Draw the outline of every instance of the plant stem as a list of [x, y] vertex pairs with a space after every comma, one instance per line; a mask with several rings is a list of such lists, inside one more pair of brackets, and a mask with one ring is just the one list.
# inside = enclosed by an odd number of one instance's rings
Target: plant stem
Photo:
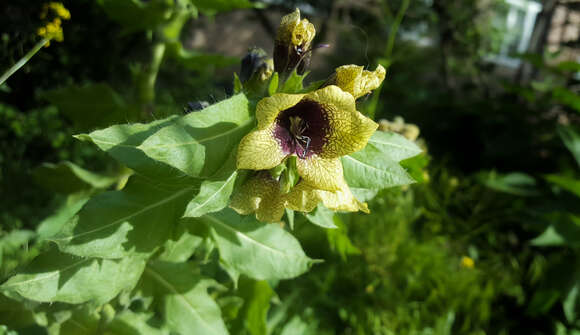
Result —
[[[391, 65], [392, 52], [394, 45], [395, 39], [400, 25], [410, 4], [410, 0], [403, 0], [401, 6], [398, 11], [394, 21], [391, 26], [387, 43], [384, 56], [384, 59], [390, 63], [387, 65]], [[375, 119], [376, 110], [382, 89], [384, 85], [384, 81], [383, 84], [376, 89], [369, 104], [368, 111], [368, 115], [371, 119]], [[385, 65], [385, 67], [389, 67]]]
[[0, 78], [0, 86], [11, 76], [23, 66], [27, 63], [29, 59], [33, 57], [50, 39], [44, 38], [40, 41], [27, 53], [17, 62], [4, 73]]
[[155, 84], [158, 72], [163, 59], [165, 54], [166, 46], [164, 42], [157, 42], [153, 44], [151, 61], [146, 67], [140, 77], [138, 82], [139, 88], [138, 95], [139, 93], [139, 102], [144, 106], [150, 105], [154, 102], [155, 96]]

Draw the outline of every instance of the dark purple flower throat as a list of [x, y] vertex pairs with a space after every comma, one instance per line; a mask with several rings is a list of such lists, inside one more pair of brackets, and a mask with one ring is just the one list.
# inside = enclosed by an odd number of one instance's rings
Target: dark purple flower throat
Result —
[[323, 105], [311, 100], [303, 100], [294, 106], [286, 110], [280, 112], [275, 121], [274, 135], [282, 147], [284, 154], [296, 154], [299, 158], [304, 159], [314, 154], [319, 154], [322, 150], [329, 127], [328, 115]]

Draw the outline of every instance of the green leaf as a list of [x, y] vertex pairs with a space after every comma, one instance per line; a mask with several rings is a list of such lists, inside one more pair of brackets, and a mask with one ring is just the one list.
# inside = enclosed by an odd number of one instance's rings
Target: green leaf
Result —
[[267, 335], [267, 321], [266, 319], [270, 305], [270, 299], [274, 296], [274, 292], [266, 281], [257, 281], [242, 277], [238, 290], [238, 295], [244, 299], [244, 304], [238, 315], [238, 317], [234, 325], [234, 329], [235, 333], [243, 333], [244, 329], [252, 335]]
[[551, 183], [560, 187], [561, 188], [574, 194], [578, 197], [580, 197], [580, 180], [562, 175], [552, 174], [545, 176], [545, 179]]
[[248, 0], [192, 0], [193, 4], [198, 8], [200, 12], [204, 13], [206, 15], [213, 15], [219, 12], [229, 11], [236, 9], [241, 9], [257, 7], [261, 7], [260, 4], [254, 3]]
[[62, 162], [58, 164], [45, 163], [33, 171], [33, 175], [37, 183], [49, 190], [61, 193], [73, 193], [93, 188], [104, 189], [112, 185], [117, 179], [117, 177], [100, 175], [84, 169], [71, 162]]
[[45, 93], [44, 96], [72, 121], [77, 129], [82, 131], [106, 126], [114, 123], [127, 122], [135, 119], [137, 112], [133, 107], [128, 105], [120, 95], [109, 86], [105, 84], [91, 84], [80, 87], [73, 86], [52, 90]]
[[278, 93], [287, 93], [292, 94], [301, 92], [303, 89], [303, 82], [305, 78], [308, 74], [308, 72], [301, 75], [297, 74], [296, 70], [293, 71], [286, 80], [283, 84], [278, 86]]
[[421, 153], [422, 151], [415, 143], [396, 133], [392, 132], [376, 131], [369, 140], [367, 145], [375, 148], [380, 152], [387, 156], [391, 160], [398, 162], [415, 156]]
[[576, 310], [580, 288], [580, 282], [576, 282], [568, 292], [563, 302], [563, 307], [564, 313], [566, 318], [569, 323], [572, 323], [577, 319]]
[[479, 177], [483, 184], [488, 187], [497, 191], [522, 196], [535, 196], [540, 194], [536, 187], [536, 182], [534, 178], [526, 174], [517, 172], [502, 175], [492, 171], [493, 172], [480, 174]]
[[149, 321], [154, 316], [149, 313], [136, 313], [128, 309], [116, 315], [112, 321], [108, 326], [106, 334], [115, 335], [168, 335], [170, 334], [169, 330], [164, 327], [158, 328], [152, 326]]
[[537, 246], [563, 246], [563, 245], [575, 247], [580, 246], [580, 216], [577, 216], [570, 213], [553, 213], [549, 215], [546, 215], [546, 219], [551, 223], [541, 235], [531, 240], [531, 244]]
[[305, 216], [310, 222], [321, 227], [326, 228], [337, 228], [333, 221], [334, 212], [327, 208], [322, 205], [319, 205], [314, 212], [310, 213], [306, 213]]
[[580, 167], [580, 134], [577, 129], [572, 126], [558, 126], [558, 132], [561, 138], [565, 145], [572, 154]]
[[345, 179], [350, 187], [378, 190], [390, 187], [410, 184], [415, 182], [402, 167], [395, 161], [391, 159], [385, 154], [373, 146], [368, 145], [362, 150], [341, 158]]
[[160, 0], [153, 0], [145, 2], [140, 0], [97, 0], [103, 8], [107, 16], [124, 26], [126, 30], [131, 32], [141, 30], [152, 29], [170, 18], [172, 6], [172, 1]]
[[347, 227], [339, 217], [336, 214], [333, 218], [334, 223], [338, 229], [327, 229], [326, 231], [327, 239], [329, 243], [331, 250], [339, 255], [343, 261], [347, 261], [347, 256], [352, 255], [357, 255], [361, 253], [361, 252], [357, 247], [353, 245], [348, 235]]
[[191, 176], [203, 176], [208, 177], [214, 174], [223, 166], [233, 149], [254, 125], [254, 120], [251, 116], [250, 103], [242, 93], [201, 110], [178, 119], [174, 123], [157, 131], [139, 145], [137, 149], [142, 151], [150, 158], [174, 167]]
[[278, 225], [258, 222], [253, 216], [241, 216], [230, 209], [224, 209], [223, 211], [206, 215], [196, 220], [204, 223], [210, 229], [210, 233], [216, 244], [222, 260], [240, 273], [259, 280], [272, 279], [286, 279], [295, 277], [307, 271], [313, 261], [305, 255], [299, 243], [293, 236]]
[[37, 230], [39, 240], [43, 240], [56, 235], [60, 232], [63, 226], [73, 218], [75, 214], [77, 214], [90, 198], [89, 194], [83, 192], [79, 193], [76, 193], [69, 195], [59, 208], [50, 216], [46, 218], [38, 225]]
[[560, 103], [569, 107], [580, 113], [580, 96], [567, 88], [563, 87], [557, 87], [553, 89], [552, 95], [553, 99]]
[[24, 271], [12, 277], [0, 287], [1, 292], [12, 297], [23, 297], [31, 300], [43, 302], [62, 302], [76, 304], [92, 301], [98, 304], [102, 304], [112, 299], [122, 290], [129, 290], [133, 288], [141, 275], [145, 265], [144, 260], [133, 258], [126, 258], [115, 260], [84, 258], [62, 253], [55, 248], [40, 255], [27, 266]]
[[176, 225], [176, 232], [177, 238], [169, 240], [164, 244], [163, 251], [158, 257], [158, 260], [174, 262], [185, 262], [191, 257], [199, 246], [203, 243], [204, 239], [191, 233], [182, 225]]
[[154, 283], [155, 290], [161, 294], [164, 300], [163, 313], [170, 329], [180, 334], [228, 334], [227, 330], [221, 316], [221, 312], [218, 305], [207, 293], [208, 287], [215, 285], [213, 280], [205, 279], [195, 274], [193, 264], [184, 263], [152, 262], [145, 270], [146, 277]]
[[279, 76], [277, 72], [275, 72], [272, 76], [269, 83], [268, 88], [268, 95], [271, 96], [277, 92], [279, 83]]
[[186, 50], [180, 42], [167, 43], [167, 54], [172, 57], [178, 60], [182, 65], [188, 69], [196, 71], [206, 71], [210, 69], [225, 67], [237, 64], [239, 63], [239, 58], [226, 56], [219, 54], [211, 54], [190, 50]]
[[199, 217], [207, 213], [215, 212], [224, 208], [228, 205], [230, 197], [233, 191], [238, 174], [236, 167], [236, 155], [231, 155], [229, 160], [215, 176], [208, 180], [204, 180], [201, 184], [199, 193], [189, 203], [185, 212], [184, 217]]
[[134, 124], [122, 124], [113, 126], [86, 134], [76, 135], [75, 137], [81, 140], [90, 141], [117, 160], [132, 169], [141, 174], [153, 177], [157, 180], [166, 179], [179, 179], [182, 177], [176, 174], [175, 169], [167, 165], [161, 163], [147, 156], [139, 147], [145, 140], [160, 129], [169, 125], [177, 118], [175, 116], [145, 124], [138, 123]]
[[77, 216], [68, 222], [58, 235], [50, 239], [58, 244], [62, 251], [76, 255], [93, 257], [114, 258], [124, 257], [130, 254], [137, 254], [146, 256], [153, 252], [165, 242], [175, 223], [181, 216], [188, 201], [198, 187], [193, 181], [184, 180], [184, 185], [178, 187], [161, 184], [154, 184], [139, 176], [133, 176], [123, 190], [102, 193], [89, 200]]

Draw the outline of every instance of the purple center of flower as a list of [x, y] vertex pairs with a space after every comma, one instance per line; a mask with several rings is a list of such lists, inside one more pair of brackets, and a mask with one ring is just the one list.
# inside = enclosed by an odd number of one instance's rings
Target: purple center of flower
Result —
[[284, 153], [289, 155], [294, 153], [300, 158], [304, 159], [314, 154], [319, 154], [322, 150], [329, 127], [329, 123], [327, 118], [327, 114], [322, 105], [314, 101], [308, 100], [303, 100], [294, 106], [286, 110], [280, 112], [275, 121], [274, 135], [280, 144]]

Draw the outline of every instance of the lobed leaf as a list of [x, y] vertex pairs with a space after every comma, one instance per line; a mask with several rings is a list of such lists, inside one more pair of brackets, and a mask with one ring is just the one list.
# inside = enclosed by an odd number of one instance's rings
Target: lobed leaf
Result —
[[106, 192], [98, 195], [88, 201], [81, 211], [65, 225], [60, 233], [50, 239], [58, 244], [61, 250], [75, 255], [88, 257], [119, 258], [135, 254], [146, 256], [153, 252], [166, 241], [175, 222], [182, 216], [186, 204], [199, 186], [193, 180], [184, 180], [184, 185], [172, 186], [152, 183], [139, 176], [133, 176], [123, 190]]
[[203, 223], [209, 228], [211, 236], [215, 242], [220, 254], [220, 258], [227, 264], [240, 273], [259, 280], [272, 279], [286, 279], [295, 277], [307, 271], [313, 261], [305, 255], [298, 241], [289, 233], [277, 225], [258, 222], [253, 216], [241, 216], [229, 208], [220, 212], [209, 214], [197, 219], [198, 222]]
[[410, 184], [415, 182], [409, 175], [396, 161], [391, 159], [384, 153], [372, 145], [368, 145], [362, 150], [341, 158], [345, 178], [349, 186], [356, 188], [378, 190], [390, 187]]
[[162, 262], [150, 262], [145, 271], [146, 279], [152, 282], [156, 292], [162, 296], [164, 301], [163, 308], [163, 313], [170, 329], [180, 334], [203, 334], [212, 335], [228, 334], [225, 324], [221, 316], [220, 308], [207, 292], [208, 287], [212, 286], [215, 282], [209, 279], [205, 279], [195, 274], [193, 264]]
[[98, 304], [102, 304], [114, 298], [120, 291], [132, 289], [137, 282], [145, 266], [145, 262], [141, 259], [129, 257], [118, 260], [83, 258], [63, 253], [54, 248], [49, 251], [38, 256], [21, 272], [12, 277], [0, 287], [1, 292], [12, 297], [20, 297], [41, 302], [62, 302], [76, 304], [92, 301]]

